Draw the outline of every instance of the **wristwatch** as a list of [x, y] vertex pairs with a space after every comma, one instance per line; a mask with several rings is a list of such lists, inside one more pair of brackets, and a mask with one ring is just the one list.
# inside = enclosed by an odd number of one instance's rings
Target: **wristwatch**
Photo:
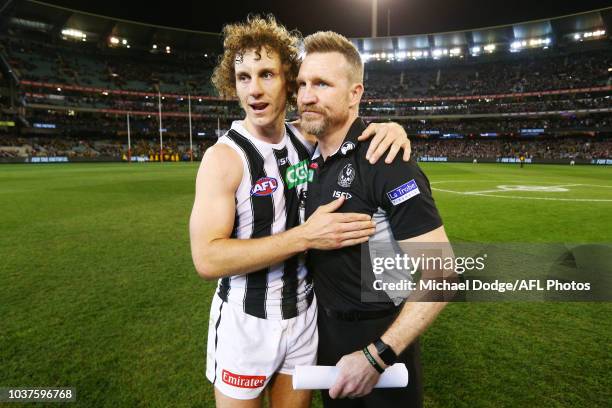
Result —
[[388, 366], [393, 365], [397, 361], [398, 357], [391, 347], [384, 343], [380, 338], [373, 343], [381, 360]]

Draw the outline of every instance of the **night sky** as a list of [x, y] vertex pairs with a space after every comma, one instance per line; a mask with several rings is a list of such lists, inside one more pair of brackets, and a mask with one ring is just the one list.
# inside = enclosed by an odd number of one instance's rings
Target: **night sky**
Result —
[[[106, 0], [102, 1], [46, 0], [46, 2], [89, 12], [137, 21], [168, 26], [214, 32], [219, 32], [225, 23], [243, 20], [248, 13], [272, 13], [289, 28], [296, 28], [306, 35], [316, 31], [328, 29], [337, 31], [349, 37], [361, 37], [370, 36], [371, 0], [340, 0], [276, 1], [272, 0], [246, 1], [223, 0], [219, 1], [191, 1], [151, 2]], [[555, 1], [521, 0], [504, 1], [488, 0], [378, 0], [378, 35], [387, 35], [387, 10], [391, 10], [391, 35], [404, 35], [469, 29], [557, 16], [612, 6], [612, 0], [559, 0]]]

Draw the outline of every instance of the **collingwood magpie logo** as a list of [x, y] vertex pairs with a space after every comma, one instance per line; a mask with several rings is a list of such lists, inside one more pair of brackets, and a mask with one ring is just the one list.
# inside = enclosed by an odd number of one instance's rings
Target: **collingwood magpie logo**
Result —
[[349, 188], [352, 183], [355, 177], [355, 171], [351, 164], [349, 163], [349, 164], [345, 165], [341, 171], [338, 177], [338, 184], [342, 187]]
[[350, 142], [346, 142], [341, 146], [340, 150], [342, 155], [346, 155], [347, 153], [355, 148], [355, 144], [354, 143], [349, 141]]

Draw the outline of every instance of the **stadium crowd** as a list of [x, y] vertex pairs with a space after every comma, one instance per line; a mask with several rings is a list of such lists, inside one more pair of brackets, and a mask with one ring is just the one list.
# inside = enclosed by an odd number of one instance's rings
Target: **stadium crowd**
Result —
[[[128, 146], [125, 140], [107, 139], [84, 140], [74, 137], [63, 137], [59, 138], [51, 136], [19, 137], [1, 136], [0, 141], [0, 158], [51, 157], [64, 156], [70, 158], [123, 158], [128, 152]], [[148, 156], [158, 154], [160, 147], [158, 139], [150, 138], [136, 138], [131, 145], [131, 156]], [[169, 138], [164, 140], [163, 148], [164, 154], [173, 154], [178, 153], [182, 160], [188, 160], [189, 144], [188, 140]], [[194, 141], [194, 159], [199, 159], [206, 149], [215, 142], [208, 139]]]
[[[366, 116], [397, 116], [471, 114], [489, 114], [515, 112], [541, 112], [555, 110], [599, 109], [603, 108], [612, 109], [612, 98], [608, 95], [597, 93], [582, 93], [577, 95], [567, 94], [495, 99], [489, 98], [439, 101], [395, 102], [381, 102], [363, 101], [359, 111]], [[158, 98], [153, 96], [137, 96], [111, 95], [99, 93], [83, 92], [62, 89], [61, 91], [39, 88], [24, 94], [23, 102], [26, 106], [47, 105], [102, 109], [110, 109], [130, 111], [148, 111], [157, 115], [158, 107]], [[191, 98], [191, 114], [199, 115], [240, 117], [242, 112], [237, 101], [214, 101], [197, 98]], [[187, 97], [163, 97], [161, 103], [163, 112], [180, 112], [187, 113], [189, 109]]]
[[492, 99], [485, 98], [470, 100], [429, 102], [425, 101], [406, 103], [396, 103], [392, 102], [380, 103], [374, 103], [366, 101], [360, 106], [360, 112], [366, 116], [385, 116], [447, 115], [499, 114], [533, 112], [560, 111], [570, 111], [586, 109], [612, 109], [612, 100], [609, 95], [566, 95], [550, 95], [537, 97]]
[[[506, 56], [502, 59], [491, 60], [487, 57], [454, 58], [443, 61], [406, 61], [389, 64], [382, 62], [373, 62], [366, 65], [365, 98], [396, 98], [434, 96], [482, 95], [605, 86], [611, 84], [611, 73], [607, 70], [612, 64], [612, 57], [607, 50], [562, 54], [553, 50], [537, 50]], [[84, 46], [75, 47], [52, 45], [24, 39], [4, 38], [2, 44], [10, 63], [21, 78], [34, 81], [71, 84], [104, 88], [149, 91], [176, 92], [215, 96], [210, 81], [211, 68], [215, 62], [215, 56], [198, 54], [144, 55], [140, 53], [132, 55], [121, 50], [110, 50], [104, 53]]]
[[365, 98], [400, 98], [433, 96], [484, 95], [541, 91], [590, 87], [611, 85], [611, 74], [608, 69], [612, 64], [612, 57], [608, 51], [597, 51], [545, 57], [540, 54], [527, 56], [515, 55], [506, 60], [479, 63], [475, 60], [443, 64], [417, 64], [413, 67], [407, 63], [403, 64], [404, 69], [398, 70], [396, 65], [385, 66], [382, 62], [366, 66], [366, 87]]
[[16, 75], [23, 80], [76, 85], [112, 89], [121, 89], [147, 91], [182, 92], [189, 90], [205, 95], [212, 95], [212, 87], [209, 80], [215, 61], [214, 54], [203, 58], [201, 54], [180, 53], [170, 54], [131, 54], [122, 49], [101, 50], [92, 44], [80, 44], [76, 47], [69, 44], [50, 44], [18, 37], [4, 37], [0, 39], [2, 48]]
[[[523, 155], [529, 158], [546, 159], [583, 159], [612, 158], [612, 140], [592, 138], [546, 138], [539, 140], [469, 138], [448, 140], [447, 139], [412, 138], [413, 155], [417, 157], [430, 156], [457, 158], [483, 158], [516, 157]], [[127, 154], [128, 148], [125, 138], [85, 140], [74, 137], [57, 137], [51, 136], [21, 137], [0, 136], [0, 157], [40, 157], [63, 156], [71, 158], [93, 158], [100, 157], [121, 158]], [[159, 153], [159, 139], [139, 137], [132, 141], [132, 156], [147, 156]], [[189, 141], [183, 138], [166, 138], [164, 142], [163, 151], [168, 154], [178, 153], [182, 159], [188, 159]], [[214, 139], [194, 140], [194, 159], [200, 158], [206, 149], [214, 143]]]
[[612, 157], [612, 140], [597, 141], [586, 139], [572, 139], [555, 139], [532, 141], [480, 140], [471, 139], [439, 140], [415, 140], [412, 145], [417, 157], [431, 156], [436, 157], [461, 158], [485, 158], [518, 157], [522, 155], [528, 158], [545, 159], [592, 159]]
[[527, 117], [505, 118], [460, 119], [444, 120], [427, 119], [406, 121], [402, 120], [398, 121], [405, 127], [408, 134], [415, 134], [437, 132], [441, 134], [445, 133], [476, 134], [480, 133], [515, 134], [520, 134], [522, 130], [534, 129], [533, 133], [550, 133], [556, 131], [612, 131], [612, 119], [608, 113], [593, 115], [563, 115], [547, 116], [536, 118]]
[[[610, 89], [578, 90], [582, 88], [612, 86], [612, 53], [596, 47], [588, 50], [571, 49], [527, 50], [517, 53], [435, 60], [399, 61], [389, 63], [373, 61], [366, 65], [365, 93], [360, 112], [367, 120], [381, 121], [390, 118], [401, 123], [414, 142], [416, 156], [475, 157], [502, 157], [520, 154], [542, 159], [601, 158], [610, 156], [610, 143], [605, 138], [612, 134], [612, 102]], [[185, 157], [189, 150], [187, 139], [189, 130], [187, 93], [191, 94], [192, 127], [196, 159], [215, 138], [218, 128], [224, 128], [244, 114], [236, 101], [217, 99], [209, 80], [216, 55], [174, 52], [130, 51], [124, 48], [99, 48], [94, 44], [54, 43], [16, 36], [0, 36], [0, 52], [19, 79], [51, 83], [55, 85], [24, 84], [17, 88], [17, 97], [10, 107], [17, 105], [7, 117], [18, 125], [14, 128], [4, 128], [0, 140], [0, 157], [61, 156], [85, 158], [122, 157], [127, 153], [126, 138], [127, 130], [126, 111], [134, 112], [130, 117], [133, 155], [155, 155], [159, 150], [158, 90], [161, 98], [164, 150]], [[576, 89], [577, 91], [528, 95], [522, 93]], [[398, 98], [414, 98], [414, 101], [389, 101]], [[1, 107], [6, 107], [7, 99], [1, 95]], [[121, 90], [136, 91], [131, 94], [118, 94]], [[1, 77], [7, 89], [8, 78]], [[512, 96], [491, 97], [500, 93]], [[586, 135], [597, 137], [579, 138]], [[578, 110], [601, 110], [588, 112]]]

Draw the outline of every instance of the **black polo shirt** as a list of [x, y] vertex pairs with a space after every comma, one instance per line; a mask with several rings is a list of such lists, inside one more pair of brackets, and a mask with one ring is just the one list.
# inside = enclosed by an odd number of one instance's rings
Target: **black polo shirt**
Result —
[[[324, 161], [317, 148], [309, 166], [313, 171], [313, 177], [308, 186], [305, 208], [307, 219], [321, 205], [327, 204], [342, 195], [347, 198], [338, 212], [353, 212], [371, 214], [377, 223], [376, 232], [368, 244], [363, 245], [364, 255], [360, 245], [329, 251], [312, 250], [308, 252], [307, 265], [314, 278], [315, 293], [320, 304], [329, 309], [340, 311], [360, 311], [389, 309], [392, 305], [389, 297], [381, 298], [381, 293], [376, 293], [380, 302], [362, 302], [362, 287], [361, 263], [364, 258], [370, 270], [365, 277], [367, 281], [374, 278], [368, 253], [370, 243], [399, 241], [418, 236], [440, 227], [442, 223], [433, 199], [428, 179], [413, 159], [405, 163], [399, 155], [390, 165], [381, 160], [372, 166], [365, 157], [370, 141], [360, 142], [356, 139], [366, 127], [362, 119], [356, 118], [339, 150]], [[366, 282], [364, 288], [372, 287]]]

